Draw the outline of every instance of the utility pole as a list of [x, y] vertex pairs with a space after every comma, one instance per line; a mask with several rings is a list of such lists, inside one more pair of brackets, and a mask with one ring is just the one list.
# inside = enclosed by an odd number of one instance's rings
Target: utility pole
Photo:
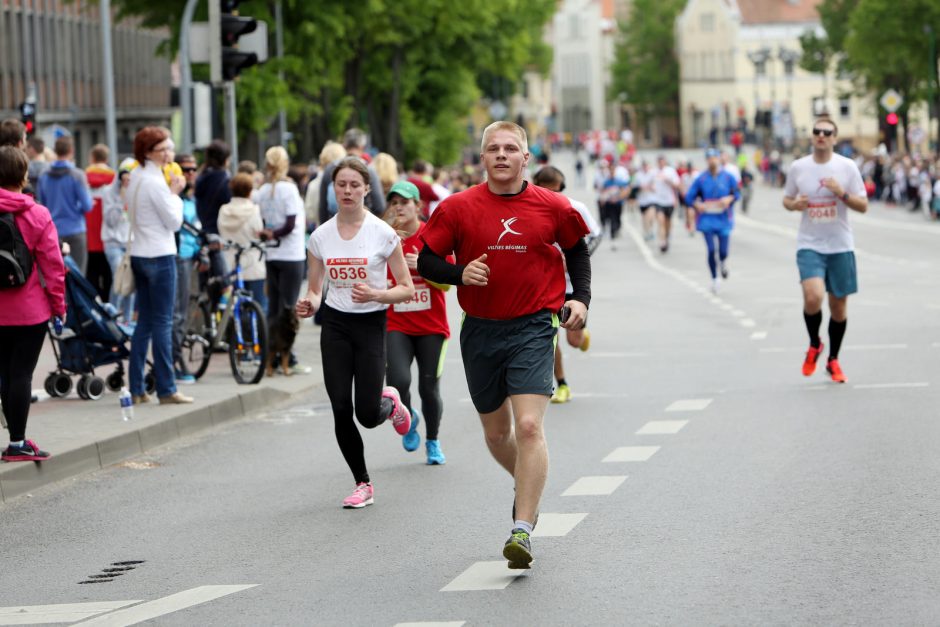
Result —
[[190, 33], [193, 16], [198, 0], [187, 0], [181, 23], [179, 61], [180, 59], [180, 87], [179, 91], [182, 119], [182, 130], [181, 153], [191, 153], [194, 140], [191, 61], [190, 46]]
[[110, 0], [100, 0], [101, 26], [103, 65], [104, 98], [106, 125], [106, 139], [110, 152], [109, 165], [116, 170], [118, 153], [116, 123], [116, 107], [114, 89], [114, 73], [111, 31], [111, 9]]
[[[283, 0], [277, 0], [275, 7], [275, 24], [276, 31], [275, 36], [276, 54], [279, 60], [283, 59], [284, 53], [283, 28]], [[288, 139], [286, 112], [282, 104], [279, 110], [278, 115], [278, 143], [285, 147]], [[278, 75], [279, 81], [283, 82], [284, 78], [283, 71], [279, 70]]]

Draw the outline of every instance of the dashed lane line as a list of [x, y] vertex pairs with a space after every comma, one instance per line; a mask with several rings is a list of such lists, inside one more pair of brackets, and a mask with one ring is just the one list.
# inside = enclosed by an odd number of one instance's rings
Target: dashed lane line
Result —
[[671, 412], [702, 411], [710, 405], [713, 399], [684, 399], [675, 401], [668, 406], [665, 411]]
[[588, 516], [588, 513], [549, 513], [541, 512], [539, 516], [538, 526], [533, 531], [532, 537], [564, 537], [574, 529], [584, 518]]
[[488, 590], [501, 590], [505, 588], [521, 575], [523, 571], [507, 569], [507, 561], [492, 561], [484, 562], [480, 561], [473, 564], [443, 588], [441, 592], [479, 591]]
[[627, 478], [627, 476], [589, 476], [580, 478], [561, 494], [564, 497], [577, 496], [607, 496], [613, 493]]
[[639, 462], [648, 461], [661, 448], [658, 446], [626, 446], [622, 447], [618, 447], [604, 458], [602, 462]]
[[636, 435], [670, 435], [678, 433], [682, 428], [688, 424], [689, 420], [660, 420], [647, 422], [643, 427], [636, 431]]
[[751, 334], [750, 339], [755, 340], [763, 340], [767, 338], [769, 332], [763, 331], [756, 331]]
[[887, 383], [865, 384], [859, 384], [853, 385], [853, 389], [881, 389], [904, 388], [924, 388], [930, 385], [928, 382], [900, 382], [898, 383]]
[[445, 622], [412, 622], [398, 623], [393, 627], [461, 627], [466, 624], [466, 621], [447, 621]]

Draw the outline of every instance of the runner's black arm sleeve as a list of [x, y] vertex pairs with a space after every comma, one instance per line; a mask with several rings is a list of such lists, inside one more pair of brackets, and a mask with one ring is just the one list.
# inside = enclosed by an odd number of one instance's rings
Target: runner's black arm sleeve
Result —
[[573, 287], [572, 299], [582, 302], [586, 307], [590, 307], [591, 295], [591, 276], [590, 253], [585, 241], [582, 237], [575, 245], [567, 249], [563, 249], [568, 272]]
[[432, 282], [440, 284], [458, 285], [463, 285], [462, 276], [465, 266], [451, 263], [444, 258], [436, 254], [429, 246], [425, 244], [418, 257], [418, 272], [424, 278]]

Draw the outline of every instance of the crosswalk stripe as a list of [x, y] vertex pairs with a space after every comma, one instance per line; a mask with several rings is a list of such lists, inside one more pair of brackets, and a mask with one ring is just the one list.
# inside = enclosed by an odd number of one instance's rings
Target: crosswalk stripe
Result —
[[125, 600], [123, 601], [112, 601], [77, 603], [25, 606], [0, 607], [0, 625], [17, 625], [63, 623], [73, 623], [140, 602], [136, 600]]
[[246, 585], [211, 585], [198, 587], [187, 590], [145, 603], [93, 618], [78, 624], [88, 627], [125, 627], [156, 618], [248, 589], [255, 587], [259, 584], [250, 584]]
[[764, 331], [756, 331], [751, 334], [750, 339], [755, 340], [762, 340], [767, 338], [768, 332]]

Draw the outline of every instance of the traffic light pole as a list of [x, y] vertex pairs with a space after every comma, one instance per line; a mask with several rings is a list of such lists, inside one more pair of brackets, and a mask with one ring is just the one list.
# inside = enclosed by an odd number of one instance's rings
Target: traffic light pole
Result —
[[223, 83], [224, 99], [224, 106], [226, 113], [226, 138], [231, 152], [230, 161], [230, 169], [233, 175], [237, 172], [239, 160], [237, 130], [236, 105], [236, 94], [234, 81], [227, 81]]
[[194, 140], [194, 132], [191, 60], [189, 40], [193, 16], [198, 0], [187, 0], [181, 23], [180, 48], [180, 99], [182, 122], [181, 153], [191, 154]]
[[106, 141], [110, 151], [109, 165], [116, 170], [118, 155], [116, 120], [116, 107], [114, 89], [114, 73], [111, 31], [111, 5], [110, 0], [100, 0], [103, 66], [104, 97]]

